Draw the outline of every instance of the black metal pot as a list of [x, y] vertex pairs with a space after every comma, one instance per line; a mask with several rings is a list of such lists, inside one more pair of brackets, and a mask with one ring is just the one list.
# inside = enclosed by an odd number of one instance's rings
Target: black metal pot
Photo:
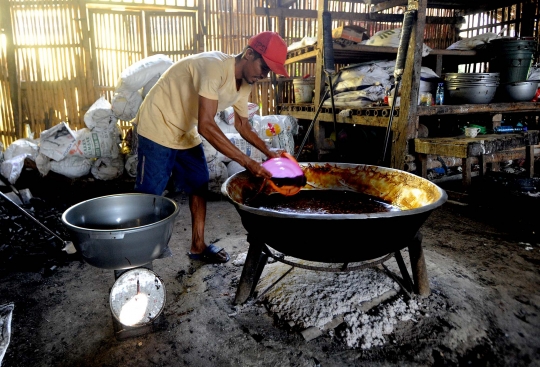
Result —
[[[336, 163], [299, 163], [307, 178], [307, 184], [301, 190], [351, 190], [373, 196], [402, 208], [401, 211], [359, 214], [308, 214], [288, 213], [251, 207], [245, 204], [260, 190], [262, 181], [254, 177], [247, 171], [237, 173], [226, 180], [222, 187], [222, 192], [236, 208], [248, 233], [283, 254], [305, 260], [332, 263], [345, 263], [369, 260], [400, 250], [415, 236], [421, 226], [433, 210], [441, 206], [447, 199], [446, 192], [428, 180], [404, 171], [377, 166]], [[266, 188], [262, 194], [279, 195]]]

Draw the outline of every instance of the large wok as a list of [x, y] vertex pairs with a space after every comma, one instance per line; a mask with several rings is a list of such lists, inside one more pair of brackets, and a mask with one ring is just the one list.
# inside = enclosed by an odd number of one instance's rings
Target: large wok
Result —
[[[237, 209], [243, 225], [251, 237], [255, 238], [287, 256], [312, 261], [334, 263], [347, 263], [371, 260], [403, 249], [415, 236], [421, 226], [433, 210], [441, 206], [447, 199], [446, 192], [428, 180], [404, 171], [372, 165], [318, 162], [320, 163], [299, 163], [307, 178], [307, 184], [301, 190], [351, 190], [379, 198], [403, 209], [399, 211], [359, 214], [328, 214], [290, 213], [252, 207], [245, 204], [253, 198], [261, 187], [262, 181], [256, 178], [247, 171], [239, 172], [228, 178], [222, 186], [222, 192]], [[277, 195], [270, 186], [266, 186], [259, 195]]]
[[69, 208], [62, 214], [62, 220], [71, 234], [75, 247], [85, 261], [91, 265], [100, 268], [114, 270], [130, 269], [148, 264], [159, 257], [168, 244], [171, 237], [175, 219], [179, 212], [179, 208], [173, 200], [157, 195], [130, 193], [104, 196], [84, 201]]

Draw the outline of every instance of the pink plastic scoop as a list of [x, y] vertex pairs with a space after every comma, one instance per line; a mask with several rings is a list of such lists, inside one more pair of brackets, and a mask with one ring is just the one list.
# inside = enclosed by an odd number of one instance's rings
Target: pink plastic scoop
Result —
[[282, 153], [281, 157], [269, 159], [262, 164], [262, 166], [272, 173], [272, 177], [268, 182], [272, 188], [283, 195], [290, 196], [298, 193], [307, 181], [303, 171], [293, 156], [288, 153]]

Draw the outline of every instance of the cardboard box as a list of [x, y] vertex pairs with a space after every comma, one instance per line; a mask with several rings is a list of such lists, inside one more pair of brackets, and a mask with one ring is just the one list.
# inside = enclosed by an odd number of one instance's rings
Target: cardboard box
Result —
[[346, 25], [333, 29], [332, 33], [332, 37], [335, 41], [339, 42], [344, 40], [350, 42], [355, 43], [359, 43], [363, 40], [366, 30], [360, 26], [352, 25]]

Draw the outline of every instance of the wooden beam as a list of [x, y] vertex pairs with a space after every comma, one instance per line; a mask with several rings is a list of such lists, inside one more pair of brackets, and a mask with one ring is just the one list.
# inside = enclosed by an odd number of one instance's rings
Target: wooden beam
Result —
[[0, 0], [0, 8], [3, 9], [0, 13], [0, 24], [2, 24], [4, 28], [4, 33], [6, 41], [6, 53], [8, 72], [9, 85], [14, 122], [15, 132], [15, 137], [22, 138], [22, 118], [19, 100], [19, 78], [17, 73], [15, 51], [12, 29], [13, 28], [11, 18], [10, 4], [9, 0]]
[[372, 13], [377, 12], [378, 12], [398, 6], [403, 6], [407, 5], [407, 0], [390, 0], [383, 2], [376, 5], [375, 6], [374, 4], [370, 10]]
[[423, 38], [425, 23], [427, 0], [421, 0], [417, 2], [413, 0], [409, 0], [410, 9], [417, 9], [416, 21], [413, 25], [402, 80], [401, 90], [404, 91], [401, 95], [400, 114], [396, 122], [392, 127], [392, 139], [390, 167], [402, 170], [404, 169], [405, 157], [407, 153], [409, 140], [415, 137], [419, 120], [417, 114], [417, 105], [422, 56]]
[[451, 115], [459, 115], [483, 113], [488, 113], [492, 114], [499, 113], [522, 112], [533, 112], [538, 113], [540, 110], [540, 102], [510, 102], [506, 103], [474, 104], [445, 105], [433, 106], [428, 107], [418, 106], [418, 116]]
[[[335, 12], [330, 12], [332, 16], [332, 20], [365, 21], [398, 23], [403, 21], [403, 14], [389, 14], [367, 13]], [[273, 8], [255, 7], [255, 14], [259, 16], [266, 16], [267, 12], [271, 16], [277, 17], [311, 19], [316, 19], [318, 15], [316, 10], [293, 9], [281, 8]], [[464, 17], [426, 17], [426, 24], [460, 24], [464, 22]]]

